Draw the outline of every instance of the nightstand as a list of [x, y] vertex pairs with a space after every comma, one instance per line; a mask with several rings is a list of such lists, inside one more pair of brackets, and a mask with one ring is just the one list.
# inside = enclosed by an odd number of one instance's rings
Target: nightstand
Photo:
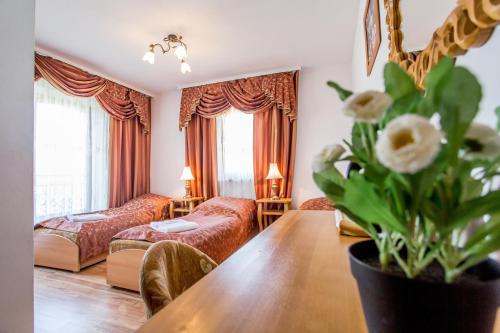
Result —
[[[290, 198], [283, 198], [275, 199], [267, 198], [257, 199], [256, 201], [258, 205], [258, 214], [259, 232], [269, 225], [269, 216], [280, 216], [286, 213], [289, 209], [292, 199]], [[281, 209], [276, 209], [274, 206], [273, 209], [268, 209], [268, 204], [275, 204], [275, 206], [281, 206]]]
[[204, 197], [192, 197], [188, 198], [172, 198], [170, 201], [169, 214], [170, 212], [170, 219], [174, 219], [175, 217], [175, 212], [180, 213], [183, 215], [187, 214], [193, 210], [195, 206], [204, 201]]

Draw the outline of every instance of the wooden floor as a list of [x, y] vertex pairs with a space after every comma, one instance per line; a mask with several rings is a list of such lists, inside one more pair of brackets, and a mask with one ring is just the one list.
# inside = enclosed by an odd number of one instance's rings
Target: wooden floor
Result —
[[35, 267], [34, 279], [35, 313], [35, 332], [40, 333], [51, 332], [62, 332], [66, 333], [79, 332], [104, 332], [108, 333], [117, 332], [134, 332], [145, 320], [143, 304], [139, 294], [111, 287], [106, 284], [105, 277], [106, 262], [103, 262], [85, 269], [78, 273], [67, 272], [54, 269]]

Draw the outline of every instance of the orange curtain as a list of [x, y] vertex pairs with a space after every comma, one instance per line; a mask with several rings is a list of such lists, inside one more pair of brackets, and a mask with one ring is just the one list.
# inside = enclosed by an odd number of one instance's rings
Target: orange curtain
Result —
[[254, 182], [257, 199], [270, 196], [271, 192], [270, 182], [266, 178], [270, 163], [277, 163], [283, 178], [280, 182], [280, 195], [291, 198], [295, 157], [296, 133], [296, 123], [298, 99], [298, 72], [286, 72], [183, 89], [182, 93], [179, 123], [180, 128], [186, 127], [186, 164], [192, 167], [195, 178], [197, 192], [210, 197], [217, 194], [216, 135], [215, 118], [232, 106], [246, 113], [254, 114]]
[[142, 125], [137, 117], [131, 119], [122, 121], [112, 118], [110, 121], [110, 150], [109, 173], [109, 207], [116, 207], [120, 206], [129, 200], [144, 193], [148, 193], [150, 189], [150, 135], [144, 135], [142, 129]]
[[95, 97], [105, 111], [111, 115], [110, 132], [109, 207], [116, 207], [139, 195], [149, 192], [150, 182], [150, 97], [141, 93], [80, 69], [76, 67], [55, 59], [35, 53], [35, 81], [43, 77], [56, 88], [69, 95], [84, 97]]
[[296, 81], [299, 73], [294, 71], [248, 78], [194, 87], [183, 89], [182, 93], [179, 123], [179, 127], [183, 128], [187, 127], [191, 119], [196, 115], [206, 118], [212, 118], [218, 116], [232, 106], [243, 112], [253, 114], [267, 110], [274, 105], [292, 120], [296, 118], [297, 110]]
[[270, 181], [265, 179], [269, 170], [270, 163], [277, 163], [279, 169], [283, 177], [279, 184], [279, 193], [281, 197], [291, 197], [295, 159], [296, 135], [296, 121], [290, 121], [288, 117], [280, 110], [274, 106], [268, 111], [262, 112], [254, 114], [254, 136], [253, 140], [254, 148], [253, 156], [254, 162], [254, 182], [256, 197], [258, 199], [271, 196], [271, 186]]
[[186, 129], [186, 138], [185, 157], [186, 165], [191, 167], [192, 172], [195, 179], [192, 183], [192, 191], [194, 196], [202, 196], [208, 199], [218, 195], [217, 170], [217, 151], [216, 122], [215, 118], [204, 118], [195, 115]]
[[120, 120], [124, 120], [138, 117], [142, 126], [143, 132], [147, 134], [150, 128], [150, 116], [149, 111], [150, 97], [136, 91], [95, 75], [91, 74], [76, 67], [55, 59], [35, 53], [35, 81], [42, 77], [48, 81], [53, 86], [66, 94], [83, 97], [94, 97], [111, 117]]

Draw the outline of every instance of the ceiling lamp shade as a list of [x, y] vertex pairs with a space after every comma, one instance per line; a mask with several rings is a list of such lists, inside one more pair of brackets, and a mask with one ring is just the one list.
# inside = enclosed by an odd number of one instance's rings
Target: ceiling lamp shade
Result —
[[270, 163], [270, 166], [268, 174], [266, 178], [268, 180], [278, 179], [282, 179], [283, 178], [280, 172], [276, 163]]
[[180, 181], [181, 180], [185, 181], [194, 180], [194, 177], [189, 166], [185, 166], [183, 169], [182, 173], [180, 177]]
[[181, 71], [183, 74], [191, 72], [191, 68], [185, 60], [187, 57], [187, 46], [182, 40], [182, 36], [173, 34], [169, 34], [168, 36], [163, 39], [164, 44], [157, 43], [149, 45], [149, 51], [144, 54], [142, 60], [154, 65], [154, 52], [155, 48], [160, 48], [162, 54], [168, 53], [173, 48], [173, 53], [181, 62]]
[[151, 50], [150, 50], [146, 52], [143, 57], [142, 60], [147, 62], [151, 64], [154, 64], [155, 56], [154, 57], [154, 52]]
[[175, 46], [174, 55], [180, 60], [184, 60], [187, 56], [187, 51], [184, 45], [183, 46], [182, 44], [176, 47]]
[[181, 66], [181, 70], [182, 74], [184, 74], [188, 72], [191, 72], [191, 68], [189, 64], [183, 60], [182, 59]]

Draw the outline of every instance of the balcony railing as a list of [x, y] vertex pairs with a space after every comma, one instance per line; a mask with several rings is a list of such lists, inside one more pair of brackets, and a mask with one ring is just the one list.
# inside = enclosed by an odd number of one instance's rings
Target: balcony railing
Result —
[[39, 222], [55, 216], [64, 215], [83, 212], [88, 210], [87, 178], [83, 176], [63, 175], [36, 175], [35, 180], [35, 187], [34, 191], [35, 199], [35, 222]]

